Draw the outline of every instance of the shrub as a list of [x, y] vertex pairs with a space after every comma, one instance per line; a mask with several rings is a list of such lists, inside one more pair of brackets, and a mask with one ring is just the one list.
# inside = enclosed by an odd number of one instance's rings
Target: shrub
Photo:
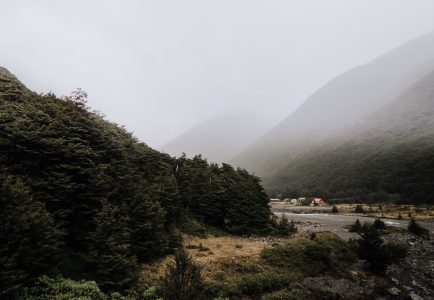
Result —
[[293, 221], [289, 222], [285, 215], [281, 219], [277, 226], [277, 231], [278, 235], [285, 236], [289, 236], [297, 232], [298, 230], [294, 222]]
[[32, 287], [24, 289], [18, 299], [35, 300], [46, 299], [67, 300], [71, 299], [90, 300], [102, 300], [108, 298], [100, 290], [95, 281], [74, 281], [70, 279], [58, 278], [54, 279], [46, 276], [41, 276]]
[[408, 250], [405, 244], [389, 243], [388, 243], [384, 245], [384, 246], [390, 257], [390, 260], [394, 263], [396, 263], [407, 256]]
[[306, 295], [300, 290], [292, 290], [284, 289], [282, 290], [277, 291], [270, 293], [269, 293], [261, 297], [261, 300], [291, 300], [306, 299]]
[[349, 244], [334, 234], [329, 232], [320, 232], [315, 235], [315, 239], [303, 239], [297, 240], [290, 244], [268, 249], [264, 249], [261, 253], [262, 259], [268, 264], [274, 267], [289, 269], [311, 275], [316, 275], [330, 271], [335, 272], [344, 269], [349, 263], [354, 261], [356, 257]]
[[228, 288], [227, 286], [215, 283], [206, 283], [204, 286], [203, 298], [206, 299], [211, 299], [215, 300], [219, 299], [224, 300], [229, 300], [229, 297], [233, 295], [233, 291]]
[[386, 247], [383, 246], [383, 241], [380, 237], [378, 230], [372, 225], [365, 223], [359, 233], [361, 237], [357, 242], [356, 250], [360, 258], [364, 259], [368, 262], [370, 269], [373, 273], [379, 274], [383, 274], [387, 266], [392, 262], [392, 258]]
[[350, 232], [354, 232], [359, 233], [361, 231], [362, 227], [362, 225], [359, 219], [357, 219], [354, 224], [352, 224], [349, 230]]
[[200, 266], [196, 265], [184, 250], [178, 250], [175, 255], [175, 259], [174, 263], [168, 265], [165, 275], [161, 281], [161, 289], [165, 300], [182, 300], [199, 299], [203, 292], [203, 283]]
[[334, 213], [338, 213], [339, 211], [337, 207], [335, 206], [337, 205], [333, 205], [332, 208], [331, 212]]
[[257, 298], [264, 293], [273, 291], [281, 289], [286, 287], [297, 279], [291, 274], [279, 274], [276, 272], [266, 272], [266, 273], [247, 275], [241, 278], [241, 279], [237, 284], [237, 289], [241, 294], [246, 295]]
[[363, 206], [359, 204], [357, 205], [356, 205], [355, 209], [355, 213], [363, 213], [365, 212]]
[[387, 226], [386, 225], [381, 219], [375, 219], [375, 222], [374, 220], [373, 225], [376, 229], [381, 230], [386, 229]]
[[417, 236], [425, 237], [429, 237], [429, 230], [421, 226], [413, 219], [411, 219], [408, 226], [408, 231]]

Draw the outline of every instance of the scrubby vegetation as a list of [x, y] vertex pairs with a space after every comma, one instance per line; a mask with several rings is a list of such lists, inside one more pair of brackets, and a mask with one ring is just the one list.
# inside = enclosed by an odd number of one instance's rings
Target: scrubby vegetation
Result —
[[305, 275], [316, 275], [332, 271], [341, 271], [355, 260], [356, 256], [347, 243], [332, 233], [326, 232], [316, 233], [314, 239], [303, 239], [297, 240], [287, 245], [264, 250], [261, 255], [264, 260], [273, 267], [297, 270]]
[[355, 223], [350, 227], [349, 231], [358, 233], [360, 235], [360, 239], [351, 241], [355, 251], [361, 259], [365, 259], [368, 264], [371, 271], [376, 274], [384, 274], [385, 271], [388, 265], [398, 261], [406, 256], [407, 250], [405, 246], [400, 244], [385, 243], [381, 237], [382, 234], [388, 234], [387, 230], [388, 228], [382, 220], [377, 219], [371, 224], [365, 222], [362, 226], [358, 218]]
[[408, 226], [408, 231], [413, 234], [420, 237], [429, 238], [429, 230], [425, 228], [420, 225], [413, 219], [411, 219]]
[[204, 285], [201, 273], [201, 268], [193, 262], [186, 252], [182, 250], [178, 250], [175, 256], [174, 262], [167, 267], [165, 275], [161, 283], [161, 290], [165, 300], [182, 300], [199, 299], [203, 298], [204, 289]]

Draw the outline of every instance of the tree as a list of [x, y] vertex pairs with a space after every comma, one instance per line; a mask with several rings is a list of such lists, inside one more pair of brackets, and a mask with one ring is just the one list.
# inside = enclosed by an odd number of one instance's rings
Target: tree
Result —
[[383, 244], [384, 243], [380, 236], [378, 230], [372, 225], [365, 223], [358, 234], [362, 237], [358, 241], [357, 252], [360, 258], [365, 259], [369, 264], [370, 268], [373, 273], [379, 274], [383, 274], [386, 268], [392, 261], [391, 256], [387, 249]]
[[355, 223], [351, 225], [351, 226], [349, 230], [350, 232], [354, 232], [358, 233], [361, 232], [362, 228], [362, 225], [359, 219], [356, 219]]
[[164, 299], [169, 300], [197, 300], [202, 298], [203, 292], [203, 282], [201, 272], [201, 267], [195, 264], [185, 250], [180, 250], [176, 251], [174, 263], [168, 265], [165, 275], [162, 279], [161, 284], [162, 293], [164, 294]]
[[289, 222], [286, 216], [283, 215], [279, 222], [277, 226], [277, 231], [279, 235], [284, 236], [288, 236], [293, 234], [297, 232], [298, 230], [293, 221]]
[[429, 237], [429, 230], [421, 226], [416, 222], [414, 218], [412, 218], [409, 223], [408, 226], [408, 228], [409, 232], [415, 235], [423, 237]]
[[33, 200], [28, 191], [21, 180], [10, 177], [5, 178], [0, 178], [0, 299], [14, 293], [23, 285], [31, 283], [43, 274], [55, 273], [60, 259], [62, 232], [55, 226], [51, 215], [47, 212], [42, 203]]
[[386, 229], [387, 226], [386, 226], [385, 222], [380, 219], [377, 218], [373, 223], [373, 225], [377, 230], [381, 230]]
[[337, 205], [333, 205], [332, 208], [331, 212], [335, 214], [339, 212], [337, 207], [335, 206]]
[[117, 207], [106, 203], [96, 215], [95, 220], [96, 227], [91, 236], [89, 268], [91, 271], [89, 277], [97, 281], [100, 287], [105, 291], [110, 291], [125, 290], [131, 287], [136, 280], [138, 275], [138, 268], [135, 256], [131, 253], [130, 246], [130, 232], [128, 226], [128, 218], [122, 214]]

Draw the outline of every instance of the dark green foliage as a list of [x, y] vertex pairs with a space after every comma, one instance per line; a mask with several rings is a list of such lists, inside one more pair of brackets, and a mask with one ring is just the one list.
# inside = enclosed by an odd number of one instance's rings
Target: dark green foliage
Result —
[[356, 205], [355, 209], [355, 213], [363, 213], [365, 212], [363, 206], [359, 204], [357, 205]]
[[175, 259], [174, 263], [168, 265], [165, 275], [162, 279], [161, 288], [162, 292], [164, 295], [164, 299], [169, 300], [195, 300], [202, 299], [204, 290], [204, 286], [201, 273], [201, 267], [195, 264], [184, 250], [178, 250], [175, 255]]
[[43, 276], [37, 280], [31, 288], [23, 289], [18, 297], [19, 299], [34, 300], [54, 299], [63, 300], [75, 299], [86, 300], [103, 300], [109, 298], [101, 292], [95, 281], [74, 281], [69, 279], [57, 278], [56, 279]]
[[29, 195], [28, 190], [19, 179], [7, 178], [0, 177], [0, 298], [12, 295], [23, 285], [31, 282], [41, 275], [55, 272], [57, 265], [60, 261], [60, 255], [62, 244], [62, 233], [55, 226], [52, 217], [46, 210], [43, 204], [35, 200]]
[[242, 277], [238, 283], [236, 288], [241, 294], [250, 296], [255, 299], [259, 299], [260, 295], [287, 287], [292, 283], [296, 281], [296, 277], [291, 274], [279, 274], [276, 272], [267, 272], [265, 273], [256, 274]]
[[100, 115], [90, 111], [86, 103], [87, 94], [79, 89], [70, 96], [60, 99], [53, 94], [39, 95], [28, 90], [14, 78], [0, 75], [0, 163], [2, 191], [0, 195], [1, 204], [0, 251], [0, 285], [2, 293], [13, 291], [25, 284], [29, 284], [41, 275], [55, 273], [68, 278], [96, 280], [103, 291], [121, 291], [130, 287], [136, 281], [139, 264], [168, 254], [181, 243], [178, 229], [193, 217], [204, 223], [237, 233], [270, 233], [270, 211], [267, 198], [258, 178], [242, 170], [236, 170], [228, 165], [211, 165], [199, 156], [192, 159], [184, 157], [177, 159], [158, 152], [137, 140], [123, 128], [106, 120]]
[[382, 220], [377, 218], [373, 223], [373, 226], [378, 230], [382, 230], [386, 229], [387, 226], [386, 225]]
[[293, 300], [308, 299], [309, 296], [313, 296], [308, 294], [307, 291], [300, 289], [283, 289], [278, 291], [277, 291], [266, 294], [260, 298], [262, 299], [260, 300]]
[[339, 212], [339, 211], [336, 205], [333, 205], [332, 208], [331, 212], [335, 214]]
[[270, 222], [270, 210], [268, 204], [268, 199], [262, 187], [258, 178], [241, 169], [236, 170], [229, 165], [224, 164], [220, 167], [214, 164], [208, 165], [206, 161], [199, 156], [197, 156], [190, 160], [183, 157], [179, 158], [177, 162], [176, 173], [182, 202], [187, 211], [192, 214], [205, 223], [225, 229], [235, 233], [266, 233], [269, 228]]
[[352, 224], [349, 230], [350, 232], [354, 232], [358, 233], [361, 232], [362, 228], [362, 225], [359, 219], [357, 219], [354, 224]]
[[408, 228], [409, 232], [415, 235], [423, 237], [429, 237], [429, 230], [421, 226], [413, 219], [411, 219], [408, 225]]
[[137, 278], [138, 274], [138, 267], [136, 262], [136, 258], [130, 250], [130, 234], [127, 217], [123, 215], [117, 207], [109, 204], [105, 204], [95, 217], [95, 221], [96, 227], [90, 236], [91, 242], [89, 267], [91, 272], [87, 277], [93, 277], [99, 284], [102, 289], [108, 291], [125, 290], [131, 287]]
[[388, 265], [394, 262], [397, 262], [406, 256], [407, 250], [405, 246], [396, 244], [384, 244], [384, 241], [381, 239], [379, 230], [373, 225], [365, 223], [362, 227], [359, 232], [358, 232], [362, 238], [356, 241], [356, 251], [360, 258], [366, 260], [372, 272], [380, 275], [384, 273]]
[[391, 261], [394, 263], [397, 263], [401, 260], [407, 256], [408, 250], [405, 244], [392, 243], [388, 243], [384, 245], [386, 251], [389, 253]]
[[[118, 230], [128, 232], [120, 241], [106, 244], [105, 252], [128, 257], [135, 256], [139, 262], [167, 253], [170, 246], [168, 240], [171, 235], [171, 225], [174, 221], [179, 210], [176, 181], [173, 175], [172, 159], [151, 149], [138, 141], [123, 129], [106, 121], [102, 117], [88, 111], [83, 98], [85, 94], [80, 93], [64, 100], [57, 99], [54, 95], [39, 95], [23, 90], [21, 96], [14, 99], [0, 98], [0, 166], [2, 172], [19, 178], [27, 185], [34, 200], [44, 204], [58, 226], [64, 233], [63, 241], [65, 245], [59, 271], [70, 278], [79, 278], [86, 273], [90, 279], [102, 278], [100, 273], [106, 273], [106, 277], [120, 278], [124, 273], [115, 274], [118, 267], [95, 263], [90, 254], [95, 251], [95, 239], [102, 238], [101, 233], [95, 232], [101, 226], [99, 218], [104, 207], [108, 206], [125, 217], [124, 221], [110, 220], [113, 214], [104, 220], [106, 226], [113, 226], [114, 234], [118, 234]], [[128, 279], [124, 278], [119, 281], [119, 286], [124, 286], [123, 281]], [[120, 245], [130, 245], [124, 250]], [[102, 239], [113, 239], [107, 236]]]
[[293, 221], [289, 222], [287, 218], [283, 215], [278, 224], [276, 230], [277, 230], [277, 234], [283, 236], [288, 236], [293, 234], [297, 232], [298, 230], [294, 222]]
[[[351, 203], [363, 201], [365, 203], [379, 203], [390, 202], [395, 203], [434, 204], [434, 135], [428, 119], [425, 124], [415, 130], [426, 130], [421, 134], [416, 134], [412, 131], [417, 126], [408, 126], [405, 133], [396, 131], [396, 135], [387, 132], [385, 136], [373, 140], [363, 138], [337, 146], [324, 145], [320, 148], [295, 156], [272, 175], [263, 178], [266, 189], [269, 194], [281, 194], [287, 198], [286, 190], [296, 191], [306, 196], [324, 195], [335, 203]], [[433, 118], [428, 113], [424, 113], [426, 117]]]
[[355, 260], [355, 255], [348, 244], [334, 234], [327, 232], [321, 232], [316, 234], [314, 239], [305, 239], [297, 240], [287, 245], [268, 249], [264, 249], [261, 253], [261, 257], [269, 264], [274, 267], [283, 268], [290, 270], [297, 270], [302, 272], [307, 275], [316, 275], [327, 272], [335, 272], [343, 269]]

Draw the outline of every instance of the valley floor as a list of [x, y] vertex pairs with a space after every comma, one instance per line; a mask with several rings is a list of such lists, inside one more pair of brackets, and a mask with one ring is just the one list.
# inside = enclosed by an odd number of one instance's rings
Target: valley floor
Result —
[[[406, 221], [389, 221], [388, 226], [401, 226], [396, 232], [383, 236], [384, 240], [394, 243], [399, 243], [406, 246], [408, 250], [408, 256], [398, 264], [391, 265], [388, 269], [386, 276], [374, 276], [363, 267], [363, 261], [358, 261], [345, 271], [345, 275], [327, 274], [304, 276], [297, 278], [295, 286], [303, 290], [318, 291], [334, 297], [329, 299], [412, 299], [416, 300], [425, 299], [434, 299], [434, 240], [426, 240], [414, 236], [405, 231]], [[297, 223], [298, 233], [289, 238], [241, 237], [226, 235], [216, 236], [212, 235], [202, 238], [188, 235], [184, 236], [184, 247], [196, 262], [203, 266], [203, 274], [207, 282], [232, 286], [245, 276], [260, 274], [266, 274], [271, 271], [261, 260], [260, 252], [264, 249], [294, 243], [302, 239], [308, 239], [312, 232], [330, 231], [347, 240], [351, 238], [358, 238], [357, 234], [348, 232], [344, 226], [353, 223], [357, 216], [286, 214], [289, 220], [293, 220]], [[165, 265], [172, 259], [167, 258], [157, 263], [144, 266], [143, 277], [156, 279], [164, 274]], [[431, 232], [434, 228], [434, 222], [430, 221], [420, 222], [424, 226], [429, 225]], [[363, 222], [369, 222], [374, 220], [366, 217], [358, 217]], [[257, 299], [246, 297], [242, 299]]]

